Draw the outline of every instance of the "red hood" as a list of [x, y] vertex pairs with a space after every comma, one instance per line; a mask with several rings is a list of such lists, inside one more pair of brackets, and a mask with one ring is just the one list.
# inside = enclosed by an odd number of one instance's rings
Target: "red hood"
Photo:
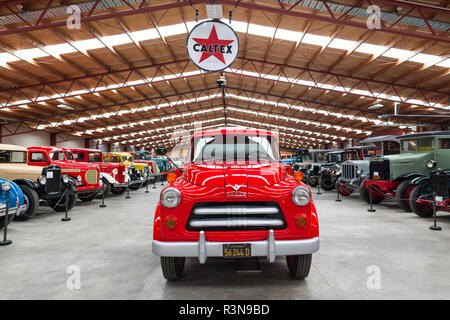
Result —
[[184, 170], [183, 178], [187, 181], [198, 186], [219, 187], [241, 185], [246, 187], [261, 186], [265, 186], [277, 184], [286, 177], [286, 171], [281, 163], [274, 162], [266, 163], [248, 162], [243, 164], [239, 163], [226, 162], [224, 163], [187, 164]]

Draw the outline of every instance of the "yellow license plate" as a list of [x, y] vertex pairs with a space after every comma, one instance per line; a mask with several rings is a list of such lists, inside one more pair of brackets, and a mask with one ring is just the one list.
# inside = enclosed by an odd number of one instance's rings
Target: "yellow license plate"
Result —
[[251, 257], [251, 244], [224, 244], [223, 247], [223, 257], [226, 258], [240, 258]]

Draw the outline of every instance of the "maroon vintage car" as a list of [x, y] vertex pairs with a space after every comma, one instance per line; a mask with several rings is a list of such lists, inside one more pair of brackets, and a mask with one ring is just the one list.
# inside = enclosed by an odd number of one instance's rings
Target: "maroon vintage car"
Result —
[[68, 149], [52, 146], [42, 146], [40, 147], [28, 147], [28, 164], [36, 166], [46, 166], [54, 164], [62, 169], [62, 173], [67, 174], [75, 180], [78, 196], [82, 201], [90, 201], [96, 198], [97, 194], [102, 190], [102, 182], [100, 178], [100, 169], [97, 164], [81, 163], [75, 161], [72, 153]]
[[104, 196], [106, 197], [111, 192], [115, 194], [122, 194], [126, 189], [129, 180], [129, 176], [126, 169], [125, 165], [122, 163], [111, 163], [103, 161], [103, 156], [102, 151], [97, 149], [75, 148], [69, 148], [73, 155], [75, 161], [80, 162], [86, 162], [99, 165], [100, 169], [100, 177], [104, 185]]

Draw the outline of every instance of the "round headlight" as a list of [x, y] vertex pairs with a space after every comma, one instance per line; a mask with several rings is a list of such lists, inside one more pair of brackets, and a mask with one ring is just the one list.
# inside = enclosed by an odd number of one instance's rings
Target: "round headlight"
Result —
[[161, 203], [162, 205], [168, 208], [173, 208], [179, 205], [179, 204], [181, 200], [181, 195], [178, 189], [172, 187], [164, 190], [161, 194], [161, 199], [160, 197]]
[[292, 192], [292, 200], [294, 203], [295, 204], [299, 206], [303, 206], [307, 205], [310, 201], [310, 193], [308, 189], [306, 187], [302, 186], [297, 186]]
[[5, 193], [6, 192], [11, 188], [11, 184], [8, 182], [6, 181], [2, 183], [2, 189]]
[[430, 161], [427, 161], [426, 166], [427, 164], [427, 168], [431, 169], [436, 166], [436, 161], [432, 160], [428, 160]]
[[38, 179], [39, 184], [41, 185], [45, 185], [46, 183], [46, 177], [44, 176], [40, 176]]
[[69, 181], [69, 176], [66, 174], [65, 173], [62, 177], [62, 180], [64, 184], [67, 184]]
[[118, 169], [116, 168], [112, 170], [113, 175], [117, 175], [118, 173]]
[[335, 170], [335, 174], [338, 175], [340, 175], [342, 172], [341, 168], [339, 168]]

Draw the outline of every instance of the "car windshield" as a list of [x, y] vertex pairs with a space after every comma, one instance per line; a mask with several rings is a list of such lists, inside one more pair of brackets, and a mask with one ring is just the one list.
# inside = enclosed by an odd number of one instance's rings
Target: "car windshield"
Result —
[[331, 162], [342, 162], [344, 153], [332, 153], [328, 154], [328, 161]]
[[402, 151], [404, 152], [415, 151], [420, 150], [418, 151], [425, 150], [430, 150], [434, 147], [432, 146], [433, 142], [433, 138], [424, 138], [420, 139], [413, 139], [403, 140], [401, 144], [402, 146]]
[[346, 150], [344, 156], [345, 160], [360, 160], [360, 155], [359, 150]]
[[26, 163], [27, 161], [27, 156], [26, 152], [22, 151], [21, 151], [20, 151], [0, 150], [0, 163]]
[[73, 162], [74, 158], [71, 152], [67, 151], [64, 151], [65, 156], [67, 160], [72, 160]]
[[274, 137], [265, 135], [249, 135], [239, 134], [237, 135], [228, 134], [224, 135], [211, 135], [193, 138], [191, 142], [190, 161], [194, 163], [202, 162], [215, 161], [221, 162], [226, 161], [280, 161], [279, 151], [277, 141]]
[[65, 159], [64, 157], [64, 153], [61, 151], [53, 151], [51, 152], [50, 153], [50, 158], [54, 161], [61, 161]]
[[102, 162], [102, 153], [100, 152], [88, 152], [88, 162]]

